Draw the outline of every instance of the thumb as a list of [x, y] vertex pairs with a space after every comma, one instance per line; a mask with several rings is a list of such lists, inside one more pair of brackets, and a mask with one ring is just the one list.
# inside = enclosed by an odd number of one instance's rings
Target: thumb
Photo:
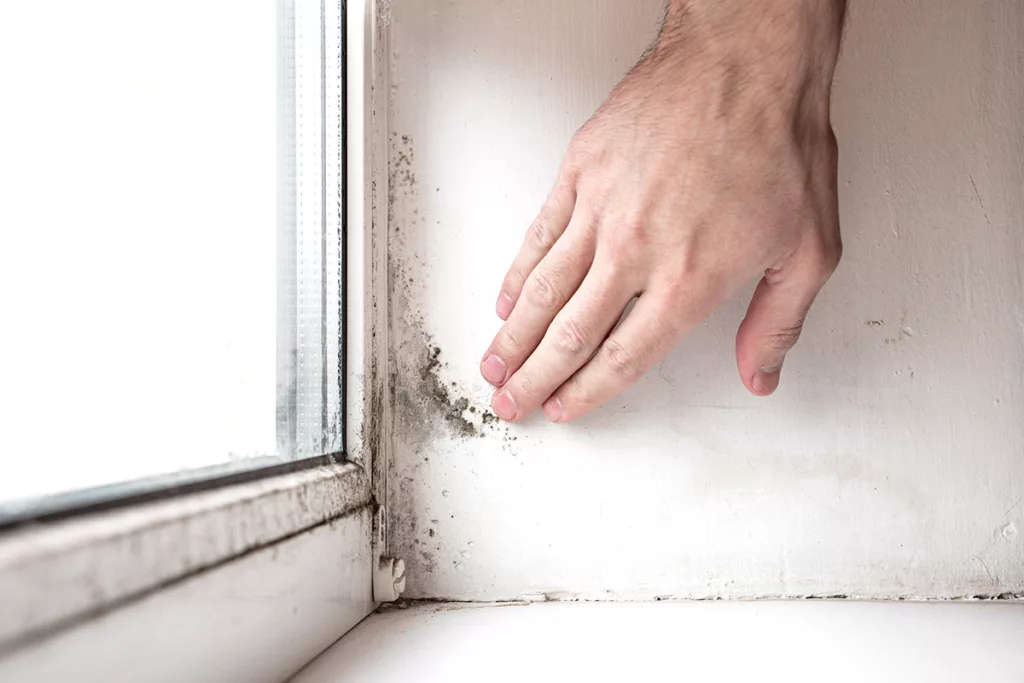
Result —
[[792, 263], [780, 269], [768, 269], [756, 289], [746, 315], [737, 332], [737, 364], [743, 383], [750, 392], [759, 396], [771, 395], [779, 385], [781, 371], [786, 355], [799, 339], [805, 318], [814, 299], [828, 277], [827, 273], [816, 274], [813, 268], [792, 268]]

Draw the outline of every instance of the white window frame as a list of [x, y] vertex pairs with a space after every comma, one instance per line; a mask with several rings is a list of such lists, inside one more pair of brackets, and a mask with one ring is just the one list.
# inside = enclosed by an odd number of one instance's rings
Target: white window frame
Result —
[[28, 527], [0, 535], [0, 681], [284, 681], [376, 608], [374, 573], [382, 567], [384, 483], [381, 464], [386, 443], [386, 215], [375, 189], [386, 187], [384, 140], [386, 93], [386, 36], [380, 25], [376, 0], [337, 1], [336, 12], [345, 11], [347, 252], [346, 275], [347, 372], [345, 398], [346, 462]]

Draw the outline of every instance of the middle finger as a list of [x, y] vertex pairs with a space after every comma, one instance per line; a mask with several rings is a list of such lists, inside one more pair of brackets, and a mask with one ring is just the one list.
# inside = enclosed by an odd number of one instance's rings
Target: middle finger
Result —
[[528, 277], [522, 293], [510, 316], [492, 342], [481, 362], [480, 369], [485, 379], [494, 386], [502, 386], [519, 368], [537, 347], [552, 321], [577, 290], [590, 268], [594, 253], [594, 236], [589, 227], [583, 224], [582, 212], [577, 211], [566, 231]]

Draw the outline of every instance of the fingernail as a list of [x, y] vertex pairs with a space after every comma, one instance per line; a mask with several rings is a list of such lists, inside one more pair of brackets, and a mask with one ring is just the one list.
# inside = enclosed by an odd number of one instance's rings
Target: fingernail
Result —
[[506, 320], [510, 315], [514, 307], [514, 304], [511, 298], [505, 294], [501, 294], [498, 299], [496, 305], [496, 311], [499, 318]]
[[490, 355], [485, 358], [481, 365], [481, 372], [483, 376], [487, 381], [496, 386], [501, 386], [505, 382], [507, 371], [507, 366], [500, 358], [494, 355]]
[[507, 389], [496, 393], [492, 400], [492, 408], [497, 416], [503, 420], [507, 421], [511, 421], [515, 419], [517, 415], [517, 406], [515, 401], [511, 394]]
[[561, 418], [564, 412], [564, 408], [562, 403], [558, 397], [550, 397], [543, 405], [542, 410], [551, 422], [558, 422]]
[[752, 383], [754, 391], [758, 396], [767, 396], [773, 393], [779, 385], [781, 372], [781, 364], [773, 367], [764, 367], [755, 373]]

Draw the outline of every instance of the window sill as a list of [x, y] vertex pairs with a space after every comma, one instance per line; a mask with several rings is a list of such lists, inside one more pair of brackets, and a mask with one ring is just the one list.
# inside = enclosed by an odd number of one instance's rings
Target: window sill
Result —
[[526, 605], [423, 604], [374, 614], [295, 677], [291, 683], [369, 683], [399, 681], [459, 683], [473, 681], [557, 681], [690, 680], [885, 681], [916, 682], [984, 680], [995, 683], [1024, 681], [1024, 603], [869, 603], [849, 601], [787, 601], [721, 602], [639, 603], [549, 603]]
[[369, 479], [360, 465], [346, 464], [314, 469], [114, 511], [75, 518], [43, 527], [28, 527], [0, 536], [0, 656], [150, 593], [309, 530], [369, 505]]
[[137, 683], [282, 683], [337, 640], [375, 607], [371, 593], [370, 508], [365, 506], [338, 519], [156, 591], [89, 620], [23, 646], [0, 659], [0, 681], [31, 681], [35, 683], [109, 683], [116, 680]]

